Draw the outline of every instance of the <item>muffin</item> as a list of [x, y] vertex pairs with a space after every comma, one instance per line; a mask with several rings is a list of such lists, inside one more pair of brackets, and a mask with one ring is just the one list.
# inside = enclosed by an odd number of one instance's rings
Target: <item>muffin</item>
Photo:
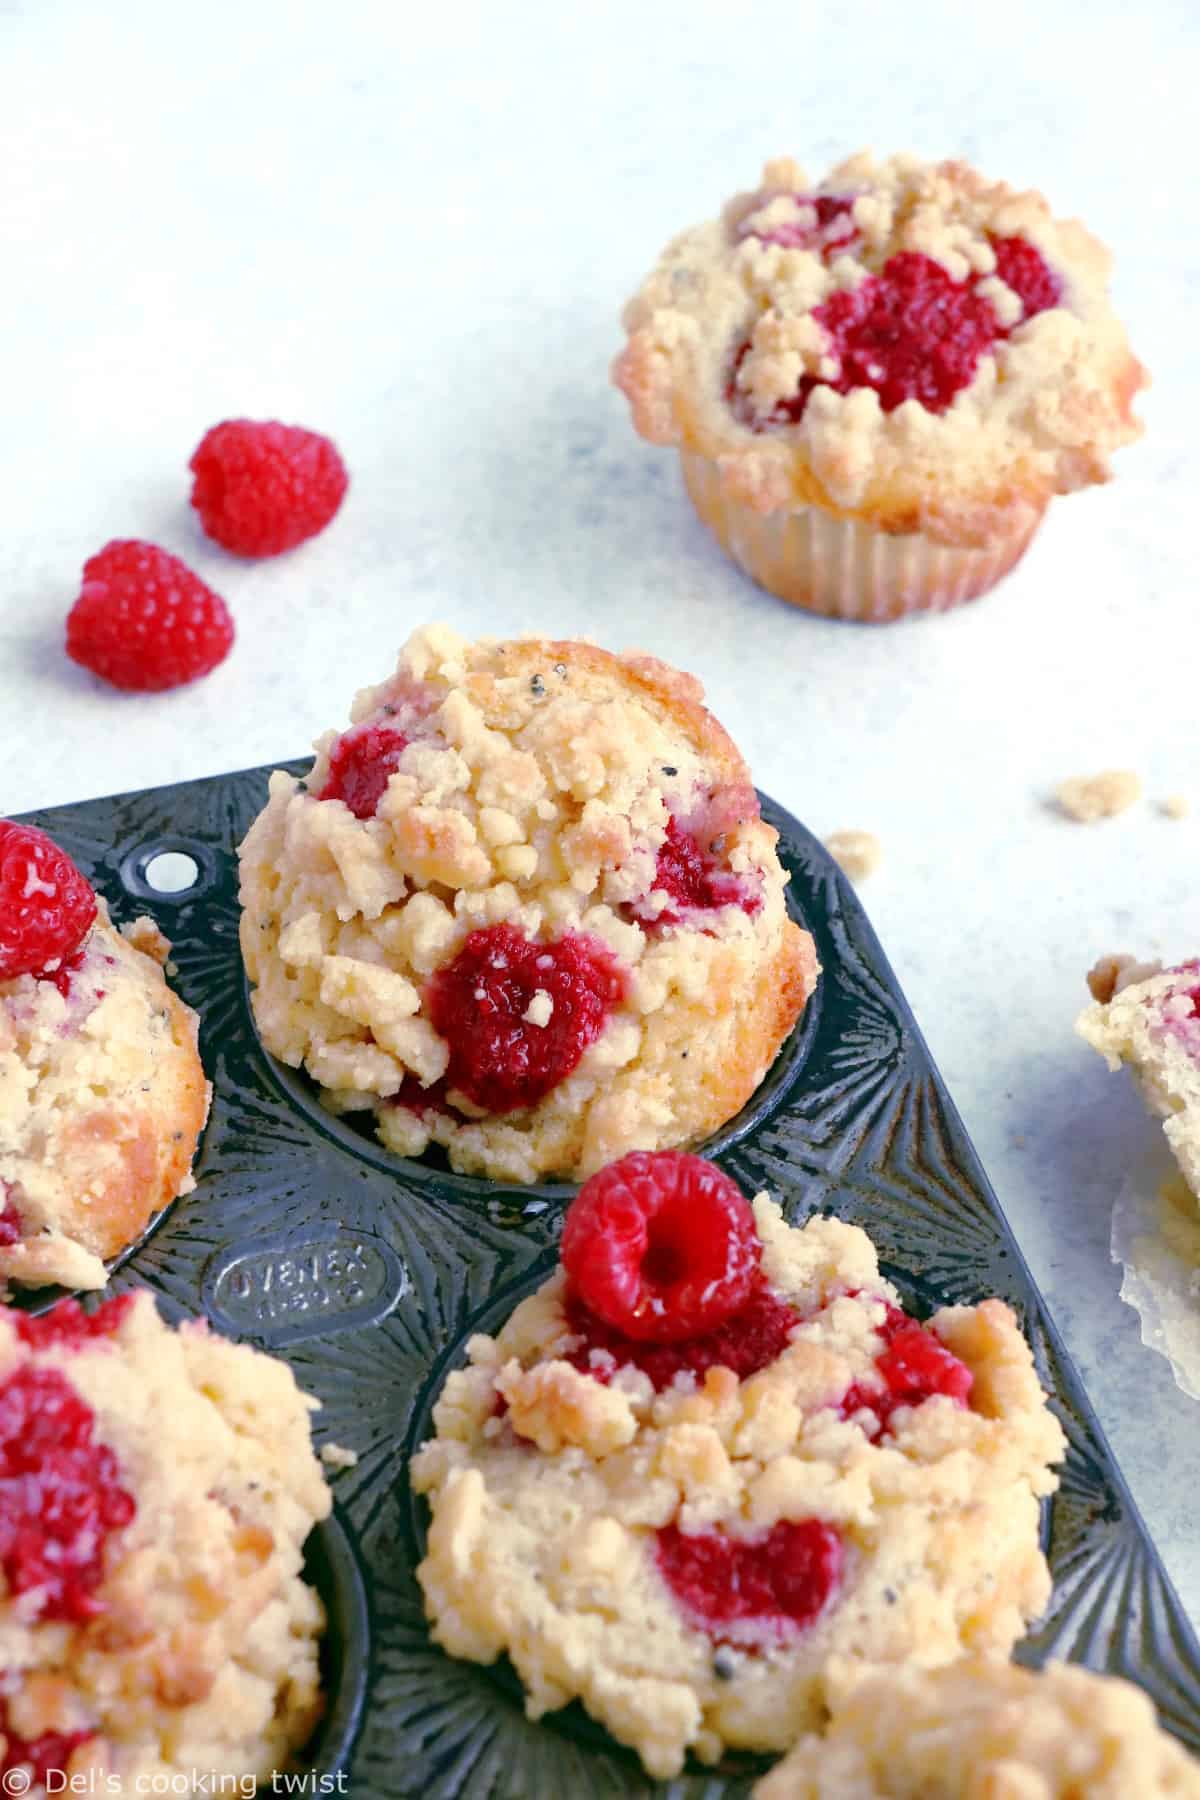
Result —
[[119, 933], [81, 873], [42, 832], [0, 821], [0, 1282], [96, 1289], [108, 1279], [105, 1263], [138, 1237], [153, 1214], [193, 1185], [189, 1170], [210, 1099], [197, 1048], [198, 1020], [167, 986], [162, 967], [170, 945], [147, 917]]
[[1123, 1063], [1130, 1068], [1139, 1091], [1150, 1111], [1163, 1122], [1164, 1134], [1191, 1191], [1200, 1198], [1200, 960], [1163, 970], [1159, 963], [1139, 964], [1127, 957], [1107, 957], [1097, 964], [1088, 977], [1095, 1002], [1080, 1015], [1075, 1030], [1117, 1070]]
[[754, 1800], [1083, 1800], [1200, 1800], [1200, 1765], [1159, 1728], [1150, 1699], [1129, 1683], [1058, 1663], [1038, 1673], [996, 1660], [964, 1660], [939, 1669], [891, 1668], [863, 1677], [836, 1708], [825, 1736], [808, 1736], [754, 1788]]
[[1110, 452], [1139, 435], [1131, 401], [1146, 379], [1107, 298], [1108, 252], [1076, 221], [1055, 221], [1042, 197], [988, 181], [961, 161], [926, 164], [909, 155], [878, 161], [865, 152], [842, 163], [815, 187], [790, 158], [767, 163], [760, 187], [732, 199], [718, 219], [677, 236], [625, 314], [628, 342], [613, 368], [643, 438], [678, 448], [690, 499], [728, 554], [767, 591], [816, 613], [875, 622], [948, 607], [984, 593], [1019, 561], [1053, 496], [1108, 478]]
[[936, 1666], [970, 1651], [1004, 1654], [1049, 1599], [1050, 1579], [1039, 1541], [1039, 1500], [1057, 1485], [1051, 1468], [1065, 1448], [1012, 1312], [998, 1300], [944, 1309], [923, 1325], [904, 1313], [864, 1231], [825, 1217], [792, 1229], [763, 1194], [750, 1206], [719, 1168], [678, 1152], [632, 1155], [586, 1182], [566, 1215], [560, 1269], [516, 1309], [497, 1337], [474, 1336], [433, 1410], [436, 1433], [413, 1458], [410, 1478], [432, 1507], [426, 1554], [417, 1571], [434, 1639], [453, 1656], [487, 1664], [507, 1653], [523, 1682], [532, 1719], [577, 1698], [660, 1779], [677, 1775], [687, 1753], [715, 1763], [725, 1747], [781, 1751], [824, 1719], [829, 1681], [863, 1662]]
[[788, 917], [774, 830], [763, 821], [744, 760], [702, 702], [700, 683], [650, 658], [538, 638], [470, 643], [442, 626], [416, 632], [390, 680], [357, 696], [350, 730], [322, 738], [306, 782], [275, 773], [267, 806], [242, 844], [242, 943], [256, 1022], [265, 1048], [287, 1065], [306, 1068], [335, 1112], [368, 1111], [385, 1146], [411, 1156], [439, 1144], [457, 1170], [515, 1182], [588, 1174], [626, 1150], [697, 1142], [732, 1117], [753, 1092], [800, 1014], [818, 976], [812, 939]]
[[312, 1526], [330, 1512], [330, 1497], [309, 1441], [309, 1402], [284, 1363], [212, 1335], [201, 1321], [169, 1330], [145, 1292], [111, 1299], [89, 1318], [72, 1300], [39, 1317], [0, 1309], [0, 1553], [5, 1678], [0, 1699], [0, 1779], [8, 1793], [28, 1792], [10, 1777], [19, 1768], [40, 1791], [168, 1792], [190, 1779], [196, 1791], [248, 1792], [302, 1749], [321, 1711], [317, 1649], [324, 1622], [320, 1600], [301, 1578], [302, 1546]]

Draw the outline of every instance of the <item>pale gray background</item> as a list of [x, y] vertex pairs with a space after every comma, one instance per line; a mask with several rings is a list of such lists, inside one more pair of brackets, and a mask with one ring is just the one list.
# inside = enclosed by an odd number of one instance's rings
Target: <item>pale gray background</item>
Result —
[[[1200, 1416], [1139, 1337], [1108, 1256], [1108, 1213], [1126, 1165], [1154, 1133], [1132, 1096], [1070, 1033], [1089, 960], [1112, 947], [1177, 956], [1200, 949], [1196, 482], [1199, 13], [1187, 0], [783, 5], [667, 0], [599, 5], [89, 4], [0, 4], [0, 808], [3, 812], [291, 757], [344, 715], [353, 689], [384, 674], [412, 625], [439, 616], [467, 631], [540, 629], [647, 647], [697, 670], [765, 787], [820, 833], [860, 825], [882, 836], [888, 861], [864, 896], [1186, 1601], [1200, 1611]], [[1020, 573], [986, 601], [941, 621], [872, 631], [814, 621], [757, 592], [725, 563], [691, 516], [671, 457], [639, 443], [606, 380], [621, 303], [669, 235], [754, 179], [766, 155], [794, 151], [813, 171], [863, 144], [973, 157], [987, 172], [1041, 188], [1115, 247], [1115, 296], [1157, 385], [1143, 403], [1147, 440], [1121, 455], [1115, 485], [1060, 502]], [[85, 557], [112, 535], [147, 535], [190, 560], [233, 606], [240, 636], [230, 662], [195, 689], [144, 699], [108, 691], [61, 657], [61, 628]], [[228, 414], [283, 417], [332, 432], [354, 478], [335, 527], [299, 553], [255, 567], [208, 547], [187, 509], [186, 459], [205, 427]], [[1053, 817], [1045, 798], [1062, 776], [1117, 765], [1141, 770], [1151, 796], [1190, 791], [1194, 817], [1169, 824], [1151, 806], [1089, 831]]]

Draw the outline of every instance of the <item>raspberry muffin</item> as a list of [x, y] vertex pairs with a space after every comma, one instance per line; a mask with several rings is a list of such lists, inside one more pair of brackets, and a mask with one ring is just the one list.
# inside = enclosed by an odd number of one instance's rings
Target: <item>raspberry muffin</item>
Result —
[[1128, 957], [1109, 957], [1097, 964], [1088, 977], [1095, 1001], [1077, 1020], [1076, 1031], [1117, 1070], [1123, 1063], [1130, 1067], [1138, 1089], [1151, 1112], [1162, 1121], [1167, 1141], [1192, 1192], [1200, 1198], [1200, 959], [1164, 970], [1159, 963], [1138, 964]]
[[936, 1670], [905, 1667], [874, 1672], [852, 1686], [823, 1737], [807, 1736], [754, 1790], [755, 1800], [1083, 1800], [1200, 1800], [1200, 1766], [1159, 1727], [1150, 1700], [1129, 1683], [1058, 1663], [1038, 1673], [997, 1660], [964, 1660]]
[[1049, 1574], [1039, 1546], [1039, 1500], [1057, 1486], [1051, 1467], [1065, 1448], [1011, 1311], [997, 1300], [943, 1310], [924, 1325], [903, 1311], [863, 1231], [824, 1217], [792, 1229], [764, 1195], [751, 1207], [719, 1168], [682, 1153], [633, 1154], [588, 1180], [566, 1215], [560, 1270], [517, 1309], [497, 1337], [473, 1337], [467, 1367], [450, 1375], [433, 1414], [437, 1433], [412, 1460], [412, 1483], [433, 1509], [420, 1578], [434, 1637], [451, 1655], [489, 1664], [506, 1652], [523, 1681], [532, 1718], [577, 1698], [660, 1779], [677, 1775], [688, 1752], [713, 1763], [726, 1747], [781, 1751], [824, 1718], [829, 1680], [863, 1662], [936, 1666], [969, 1651], [1004, 1654], [1049, 1598]]
[[538, 638], [472, 643], [434, 626], [411, 638], [390, 681], [357, 697], [350, 730], [323, 738], [307, 782], [274, 774], [268, 804], [242, 845], [242, 943], [258, 1028], [266, 1048], [290, 1067], [305, 1066], [335, 1111], [371, 1110], [383, 1144], [406, 1155], [440, 1144], [457, 1170], [514, 1182], [588, 1174], [624, 1151], [699, 1141], [736, 1113], [756, 1088], [812, 992], [818, 972], [811, 938], [787, 917], [775, 832], [762, 819], [745, 761], [703, 704], [700, 683], [650, 658]]
[[624, 315], [630, 340], [613, 368], [643, 438], [678, 448], [692, 503], [730, 556], [768, 591], [816, 613], [876, 621], [950, 607], [990, 589], [1022, 556], [1051, 497], [1108, 478], [1110, 452], [1139, 434], [1131, 402], [1146, 378], [1108, 301], [1108, 252], [1075, 221], [1055, 221], [1042, 197], [988, 181], [962, 162], [926, 164], [909, 155], [878, 162], [865, 152], [841, 164], [815, 187], [790, 158], [768, 163], [760, 187], [731, 201], [718, 219], [677, 236]]
[[191, 1163], [210, 1097], [197, 1050], [197, 1017], [168, 988], [161, 968], [170, 947], [149, 918], [138, 919], [124, 934], [113, 928], [104, 905], [74, 865], [41, 831], [0, 821], [0, 1282], [96, 1289], [107, 1280], [106, 1262], [139, 1236], [154, 1213], [191, 1186]]
[[310, 1446], [308, 1401], [285, 1364], [210, 1334], [202, 1322], [168, 1330], [146, 1293], [113, 1298], [88, 1318], [72, 1300], [39, 1317], [0, 1309], [0, 1552], [5, 1677], [0, 1695], [0, 1778], [10, 1792], [9, 1771], [26, 1770], [39, 1790], [67, 1791], [64, 1777], [79, 1777], [75, 1791], [166, 1792], [172, 1779], [266, 1779], [304, 1746], [319, 1715], [318, 1641], [323, 1628], [322, 1604], [301, 1578], [301, 1547], [313, 1524], [330, 1512], [330, 1496]]

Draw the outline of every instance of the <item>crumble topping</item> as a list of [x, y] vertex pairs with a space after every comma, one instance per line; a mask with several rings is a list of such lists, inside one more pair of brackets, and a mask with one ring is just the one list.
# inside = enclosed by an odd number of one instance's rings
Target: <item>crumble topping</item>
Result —
[[[767, 163], [760, 187], [731, 201], [717, 220], [679, 234], [624, 314], [630, 341], [613, 368], [644, 438], [698, 452], [714, 461], [730, 497], [764, 513], [811, 503], [899, 532], [920, 530], [947, 543], [983, 544], [1011, 529], [1022, 512], [1036, 519], [1051, 496], [1108, 478], [1110, 452], [1139, 435], [1131, 400], [1145, 381], [1108, 299], [1109, 254], [1077, 221], [1055, 220], [1042, 196], [989, 181], [961, 162], [926, 163], [906, 154], [879, 161], [866, 152], [847, 159], [815, 186], [790, 158]], [[927, 343], [910, 341], [928, 327], [928, 305], [941, 317]], [[924, 311], [914, 283], [931, 296]]]

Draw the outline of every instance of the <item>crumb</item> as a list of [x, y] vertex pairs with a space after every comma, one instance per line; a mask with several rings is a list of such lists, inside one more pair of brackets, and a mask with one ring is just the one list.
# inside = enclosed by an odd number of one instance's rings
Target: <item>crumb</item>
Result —
[[1190, 810], [1188, 798], [1184, 794], [1176, 793], [1163, 798], [1159, 803], [1159, 810], [1162, 815], [1173, 820], [1180, 820], [1187, 816]]
[[825, 841], [825, 846], [847, 876], [856, 883], [869, 877], [878, 867], [882, 858], [882, 849], [878, 838], [870, 832], [858, 830], [843, 830], [832, 833]]
[[1021, 1150], [1025, 1149], [1026, 1141], [1024, 1135], [1020, 1134], [1014, 1134], [1011, 1141], [1014, 1148]]
[[329, 1469], [342, 1470], [356, 1467], [359, 1459], [356, 1451], [329, 1441], [321, 1447], [320, 1454], [321, 1460]]
[[1086, 981], [1093, 998], [1102, 1004], [1108, 1004], [1116, 993], [1135, 982], [1143, 980], [1161, 972], [1162, 965], [1159, 961], [1141, 962], [1132, 956], [1121, 954], [1108, 954], [1099, 958], [1087, 972]]
[[1134, 805], [1142, 794], [1141, 778], [1129, 770], [1113, 770], [1090, 776], [1073, 777], [1062, 782], [1056, 790], [1056, 798], [1061, 811], [1077, 822], [1089, 823], [1117, 815]]
[[120, 927], [121, 935], [136, 949], [149, 956], [161, 966], [166, 966], [171, 948], [170, 942], [151, 918], [144, 915]]

